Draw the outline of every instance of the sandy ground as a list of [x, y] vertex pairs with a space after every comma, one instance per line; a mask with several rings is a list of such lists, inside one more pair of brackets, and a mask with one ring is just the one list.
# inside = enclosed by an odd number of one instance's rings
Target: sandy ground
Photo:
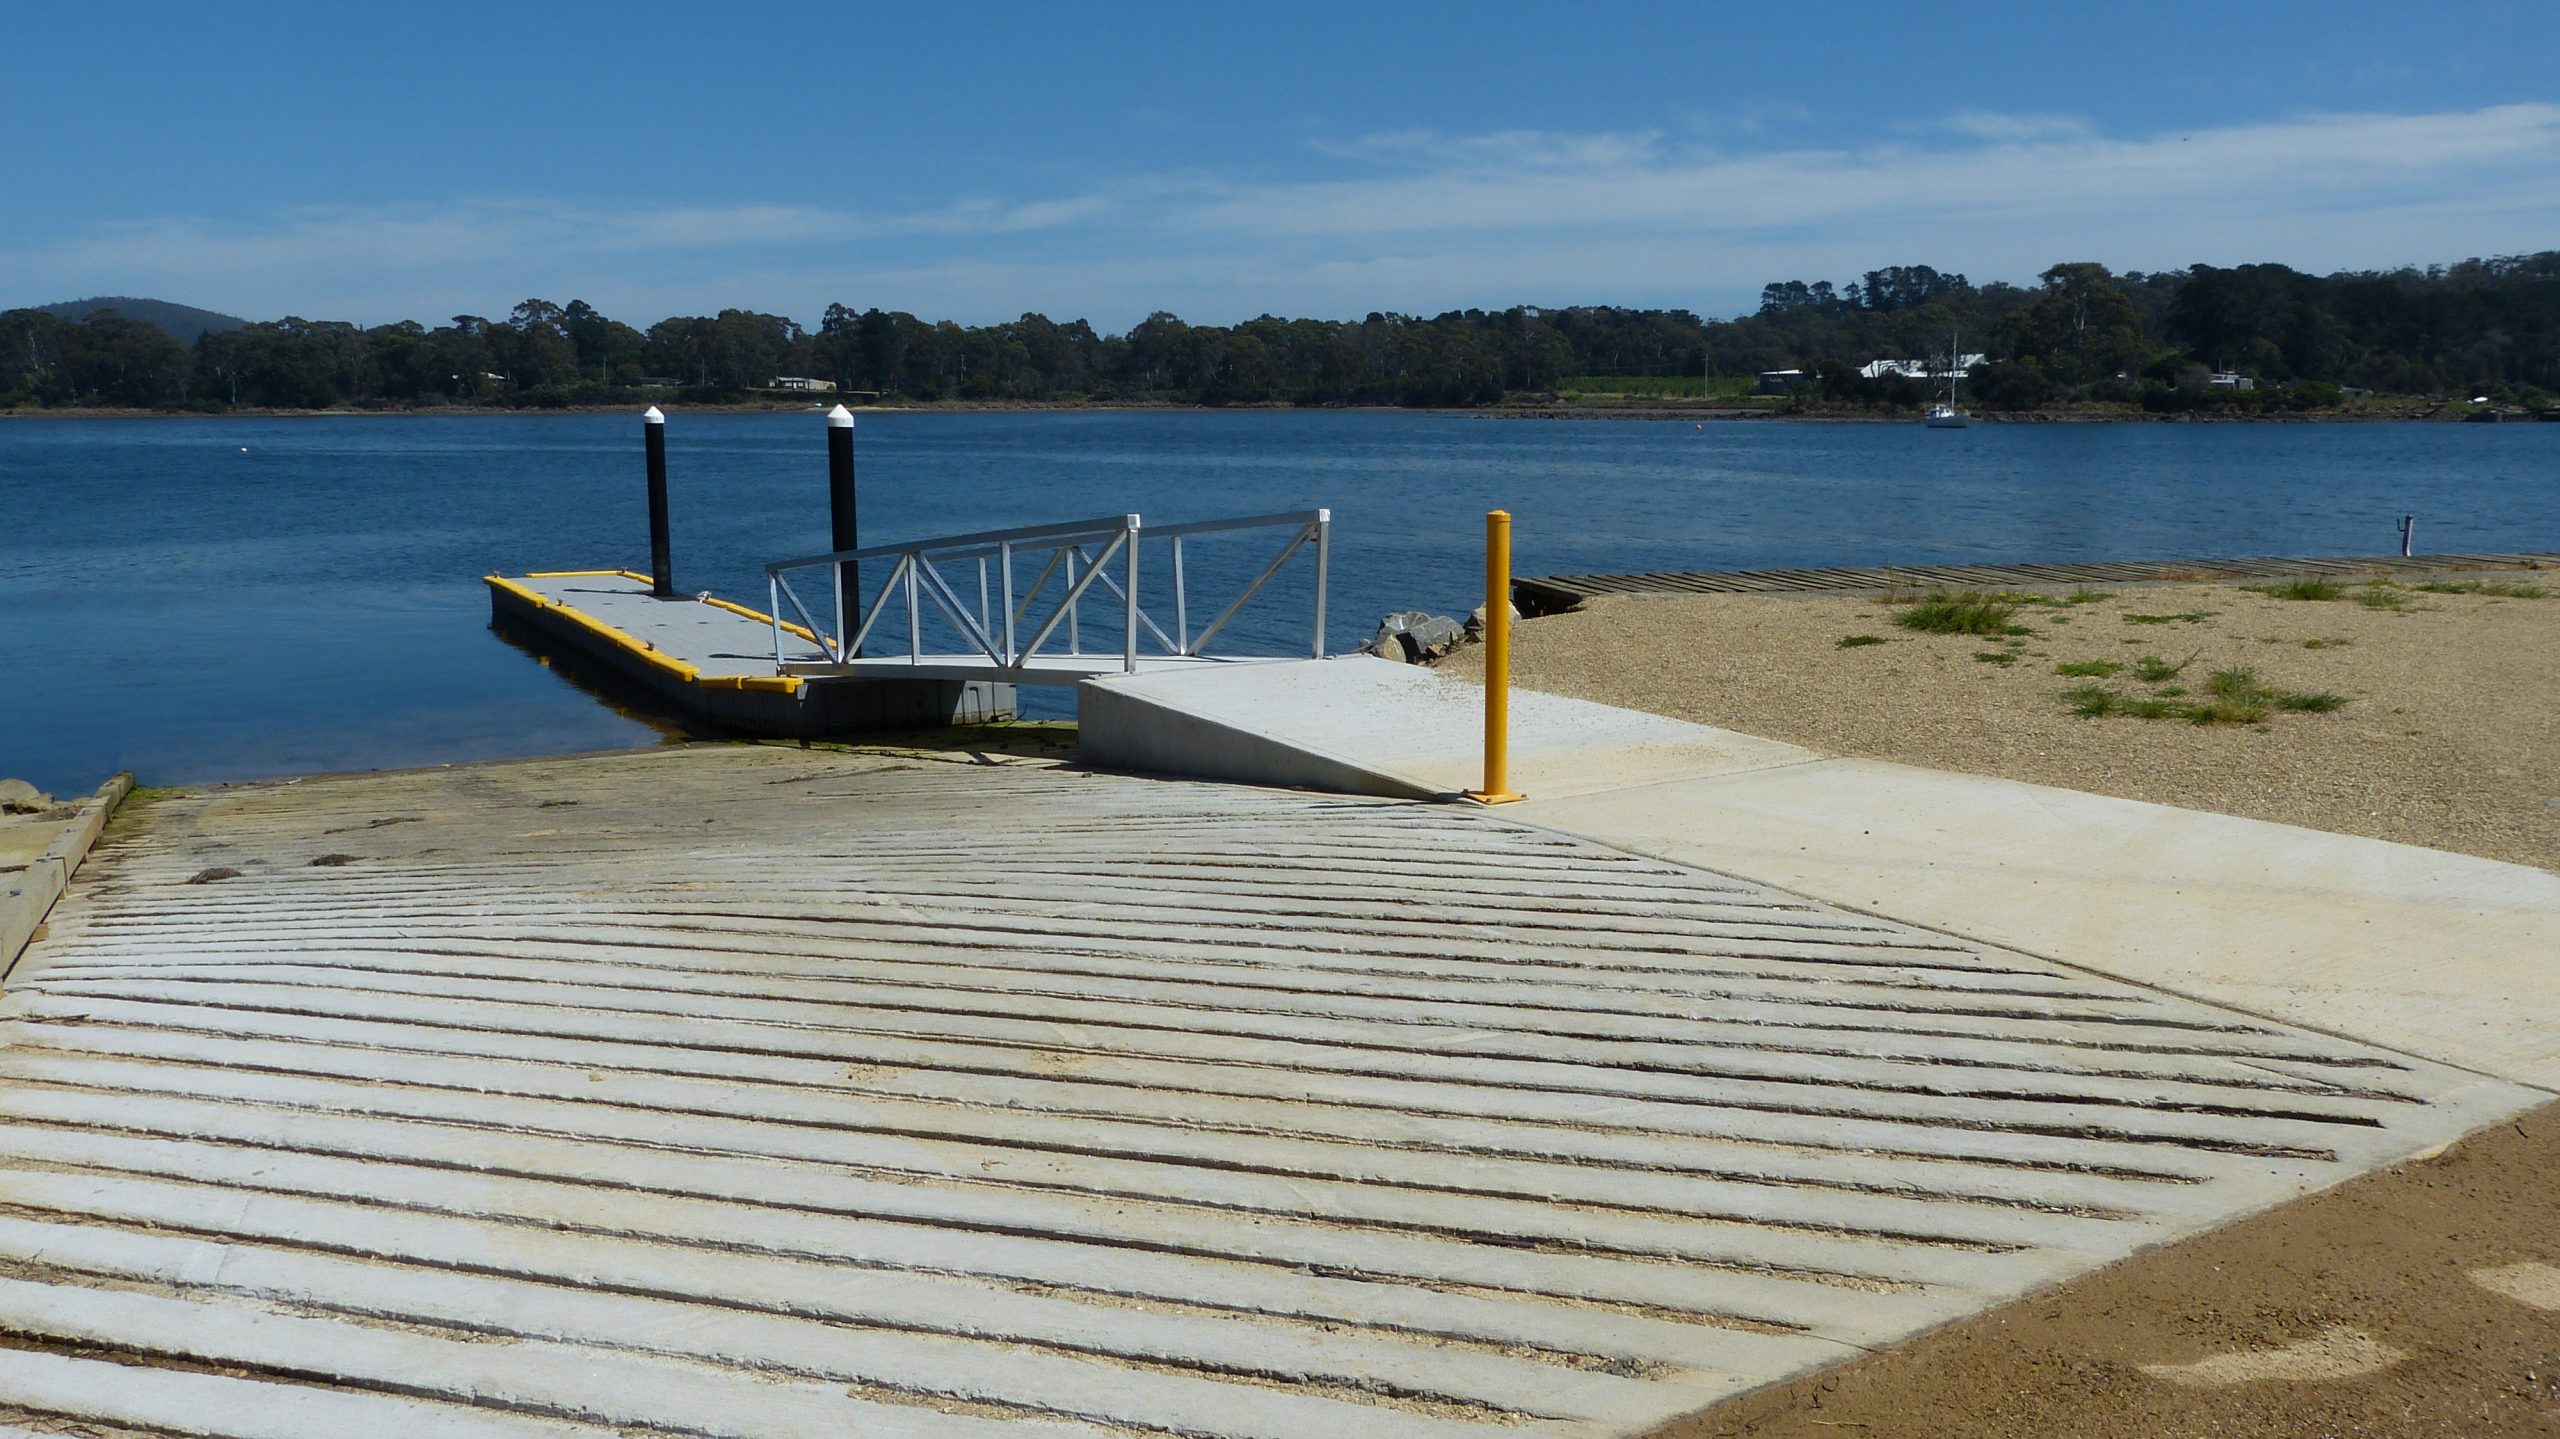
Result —
[[2544, 1435], [2560, 1434], [2560, 1184], [2560, 1107], [2546, 1107], [2422, 1160], [2359, 1178], [2325, 1193], [1954, 1326], [1899, 1350], [1747, 1398], [1662, 1431], [1658, 1439], [1841, 1439], [1845, 1435], [2044, 1439], [2054, 1436], [2250, 1436], [2255, 1439]]
[[[2539, 586], [2544, 599], [2349, 585], [2340, 600], [2284, 600], [2225, 584], [2117, 588], [2088, 603], [2026, 605], [2015, 617], [2030, 633], [2003, 639], [1917, 633], [1894, 623], [1899, 606], [1875, 599], [1736, 596], [1610, 598], [1515, 629], [1514, 683], [1853, 755], [2007, 777], [2560, 868], [2560, 574], [2455, 576], [2456, 580]], [[2096, 682], [2131, 699], [2182, 687], [2199, 697], [2211, 672], [2246, 667], [2281, 689], [2336, 692], [2348, 701], [2332, 713], [2278, 713], [2266, 724], [2201, 726], [2178, 719], [2078, 718], [2061, 698], [2067, 689]], [[2127, 670], [2105, 681], [2057, 675], [2060, 663], [2118, 660]], [[2187, 667], [2164, 685], [2137, 682], [2130, 670], [2144, 656]], [[1443, 663], [1470, 678], [1481, 674], [1481, 650], [1467, 648]], [[1883, 642], [1841, 649], [1840, 640], [1864, 634]], [[2398, 607], [2368, 607], [2368, 594]]]

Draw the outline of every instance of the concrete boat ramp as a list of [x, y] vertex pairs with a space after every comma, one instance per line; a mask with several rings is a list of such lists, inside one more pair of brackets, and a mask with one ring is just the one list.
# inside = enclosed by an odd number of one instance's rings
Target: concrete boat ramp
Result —
[[138, 800], [115, 822], [0, 998], [0, 1431], [216, 1435], [1014, 1435], [1625, 1436], [2439, 1144], [2547, 1098], [2542, 1089], [2169, 994], [1464, 806], [1119, 775], [1024, 759], [728, 746], [245, 786]]

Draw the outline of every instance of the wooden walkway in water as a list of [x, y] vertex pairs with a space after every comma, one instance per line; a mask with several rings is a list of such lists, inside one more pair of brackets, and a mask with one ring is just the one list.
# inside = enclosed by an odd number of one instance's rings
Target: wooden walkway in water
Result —
[[1514, 580], [1514, 603], [1527, 615], [1558, 613], [1590, 598], [1607, 595], [1871, 593], [1918, 587], [2028, 590], [2063, 586], [2256, 580], [2298, 576], [2387, 577], [2484, 570], [2560, 568], [2560, 552], [2359, 557], [2223, 559], [2036, 563], [1554, 575]]
[[2511, 1086], [1454, 807], [1137, 779], [1036, 764], [727, 748], [292, 782], [148, 799], [115, 825], [0, 1005], [0, 1431], [219, 1436], [796, 1436], [1483, 1439], [1627, 1435], [2443, 1142], [2534, 1100]]

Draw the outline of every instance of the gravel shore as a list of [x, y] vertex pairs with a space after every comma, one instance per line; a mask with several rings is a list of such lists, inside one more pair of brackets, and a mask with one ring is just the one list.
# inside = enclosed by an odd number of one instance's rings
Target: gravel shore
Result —
[[[2511, 591], [2441, 593], [2410, 585], [2346, 585], [2334, 599], [2286, 599], [2228, 584], [2122, 587], [2098, 597], [2052, 594], [2019, 606], [2011, 621], [2026, 634], [1922, 634], [1895, 622], [1910, 599], [1742, 596], [1609, 598], [1515, 627], [1514, 683], [1851, 755], [1985, 774], [2421, 845], [2560, 870], [2560, 577], [2526, 573], [2455, 576], [2456, 584]], [[2250, 669], [2268, 690], [2335, 694], [2345, 702], [2330, 712], [2278, 711], [2256, 725], [2075, 714], [2064, 692], [2093, 684], [2122, 700], [2196, 704], [2215, 672]], [[1479, 679], [1482, 650], [1468, 647], [1442, 663], [1452, 673]], [[2134, 671], [2144, 657], [2182, 668], [2174, 677], [2145, 683]], [[2115, 675], [2063, 676], [2057, 666], [2110, 661], [2123, 666]]]

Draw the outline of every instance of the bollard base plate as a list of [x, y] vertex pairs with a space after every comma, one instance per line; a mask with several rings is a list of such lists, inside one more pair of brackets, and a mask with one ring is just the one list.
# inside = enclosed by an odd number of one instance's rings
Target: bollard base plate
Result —
[[1484, 805], [1498, 805], [1523, 801], [1528, 797], [1523, 794], [1507, 790], [1499, 791], [1462, 791], [1462, 798]]

